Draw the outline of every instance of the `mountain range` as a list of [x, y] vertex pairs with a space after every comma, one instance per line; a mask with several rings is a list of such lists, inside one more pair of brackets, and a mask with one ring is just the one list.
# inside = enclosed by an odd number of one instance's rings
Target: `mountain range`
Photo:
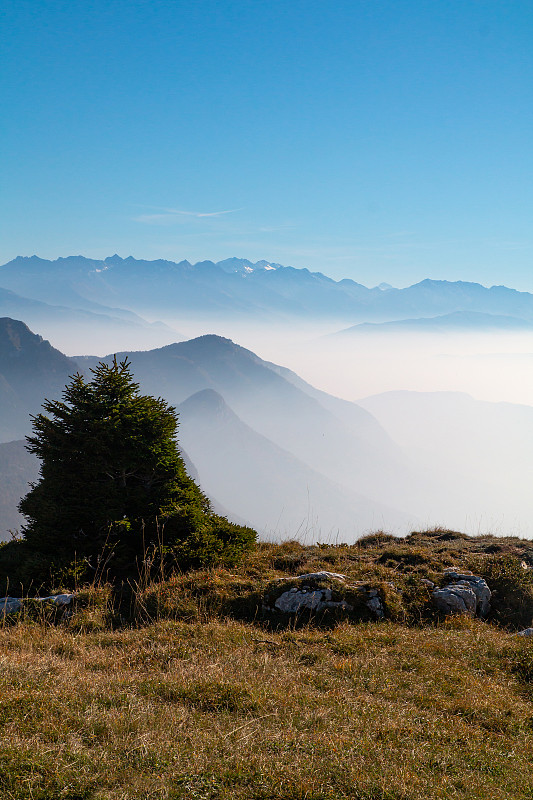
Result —
[[[181, 342], [151, 351], [119, 353], [116, 358], [129, 360], [134, 374], [144, 393], [164, 396], [173, 405], [180, 405], [189, 397], [207, 388], [219, 394], [245, 425], [313, 470], [352, 493], [356, 491], [381, 507], [384, 494], [389, 498], [387, 505], [402, 508], [408, 488], [409, 473], [401, 451], [368, 412], [357, 406], [319, 392], [292, 373], [260, 359], [257, 355], [225, 338], [213, 335], [207, 335], [185, 342]], [[76, 361], [84, 371], [94, 367], [100, 359], [80, 356]], [[196, 464], [194, 443], [187, 440], [186, 448]], [[397, 526], [399, 517], [405, 518], [404, 510], [393, 518], [389, 514], [390, 525]], [[216, 494], [220, 501], [228, 506], [228, 501]], [[381, 513], [374, 518], [386, 520]], [[102, 359], [109, 363], [112, 355]]]
[[459, 311], [513, 317], [533, 323], [533, 295], [502, 286], [485, 287], [480, 284], [460, 281], [452, 282], [427, 279], [406, 288], [399, 289], [382, 285], [368, 288], [350, 279], [336, 281], [321, 273], [261, 261], [253, 263], [245, 259], [233, 258], [218, 262], [204, 261], [193, 264], [185, 260], [175, 262], [161, 259], [150, 261], [115, 255], [101, 260], [72, 256], [51, 261], [37, 257], [17, 257], [0, 268], [0, 286], [26, 298], [87, 312], [109, 314], [111, 309], [126, 309], [149, 319], [166, 319], [208, 314], [212, 320], [229, 315], [275, 321], [295, 319], [321, 318], [355, 323], [369, 321], [379, 322], [445, 315]]
[[[292, 371], [267, 361], [224, 337], [207, 335], [152, 350], [117, 354], [119, 359], [127, 358], [143, 392], [163, 397], [177, 407], [180, 421], [179, 440], [186, 453], [189, 472], [195, 475], [218, 509], [235, 519], [252, 525], [263, 534], [280, 538], [297, 535], [318, 539], [352, 541], [366, 531], [382, 528], [402, 532], [415, 525], [436, 524], [472, 529], [477, 521], [525, 530], [533, 510], [527, 483], [527, 463], [533, 440], [533, 408], [477, 401], [466, 395], [406, 392], [374, 396], [355, 403], [336, 398], [310, 385]], [[0, 321], [0, 375], [2, 415], [0, 454], [0, 529], [5, 531], [17, 522], [16, 500], [36, 475], [37, 463], [26, 455], [22, 437], [30, 432], [30, 413], [37, 413], [45, 396], [58, 398], [69, 375], [78, 370], [86, 374], [102, 359], [86, 356], [69, 359], [20, 322], [6, 318]]]
[[[163, 397], [180, 410], [180, 440], [188, 454], [190, 467], [219, 510], [272, 536], [296, 534], [352, 540], [365, 531], [381, 527], [401, 531], [414, 524], [441, 524], [472, 529], [467, 520], [516, 518], [525, 529], [531, 515], [524, 448], [509, 443], [533, 440], [533, 420], [526, 407], [508, 403], [506, 415], [494, 404], [438, 393], [388, 393], [352, 403], [320, 390], [291, 370], [262, 358], [226, 337], [210, 334], [189, 339], [175, 330], [194, 318], [216, 329], [217, 322], [247, 320], [265, 323], [261, 342], [278, 335], [282, 348], [288, 349], [283, 335], [303, 321], [324, 322], [339, 333], [306, 342], [309, 375], [319, 376], [328, 367], [346, 375], [346, 380], [369, 385], [369, 376], [389, 370], [394, 380], [418, 363], [419, 371], [430, 362], [424, 349], [428, 340], [461, 341], [470, 332], [528, 334], [533, 328], [533, 295], [501, 286], [488, 288], [472, 283], [427, 280], [401, 290], [384, 284], [370, 289], [350, 280], [335, 281], [322, 274], [269, 262], [233, 258], [218, 262], [149, 261], [113, 256], [100, 261], [76, 256], [49, 261], [36, 257], [16, 258], [0, 269], [0, 380], [0, 477], [4, 475], [0, 499], [0, 531], [19, 523], [14, 497], [36, 476], [36, 464], [28, 460], [22, 439], [30, 430], [30, 415], [39, 412], [44, 397], [57, 398], [74, 371], [89, 372], [101, 359], [128, 358], [143, 392]], [[422, 349], [404, 348], [402, 333], [417, 336]], [[447, 363], [441, 353], [432, 366], [442, 372]], [[376, 347], [366, 346], [375, 334]]]
[[[122, 342], [122, 346], [155, 346], [184, 338], [180, 333], [161, 322], [150, 323], [133, 312], [123, 308], [112, 308], [83, 300], [60, 290], [61, 297], [64, 304], [45, 302], [20, 295], [8, 289], [0, 288], [0, 317], [22, 318], [34, 329], [42, 331], [49, 339], [60, 337], [81, 342], [90, 342], [93, 349], [101, 351], [107, 347], [110, 340], [118, 343]], [[75, 304], [68, 307], [67, 302]]]
[[[368, 411], [315, 390], [287, 371], [268, 364], [249, 351], [220, 336], [206, 336], [151, 351], [117, 354], [118, 359], [127, 357], [143, 392], [162, 396], [180, 408], [180, 440], [189, 457], [189, 466], [219, 508], [225, 509], [233, 519], [244, 520], [269, 535], [311, 534], [354, 539], [363, 531], [377, 526], [404, 527], [414, 515], [381, 499], [373, 484], [378, 479], [384, 487], [400, 476], [405, 466], [401, 451]], [[58, 397], [69, 376], [78, 370], [87, 373], [100, 359], [93, 357], [67, 358], [21, 322], [3, 318], [0, 322], [1, 379], [12, 402], [3, 416], [2, 439], [9, 444], [10, 459], [17, 457], [28, 473], [28, 480], [35, 480], [35, 463], [22, 461], [23, 442], [9, 442], [30, 432], [30, 413], [37, 413], [45, 396]], [[11, 523], [15, 513], [12, 488], [3, 501], [5, 518]], [[331, 448], [343, 448], [346, 469], [341, 469]]]
[[[339, 534], [353, 540], [354, 528], [362, 532], [369, 517], [361, 499], [372, 503], [372, 527], [404, 529], [406, 518], [413, 524], [423, 521], [433, 525], [437, 521], [460, 527], [479, 518], [501, 519], [507, 501], [505, 495], [498, 495], [486, 472], [461, 470], [462, 451], [469, 437], [463, 430], [463, 446], [456, 440], [455, 459], [440, 457], [436, 448], [423, 457], [366, 405], [347, 402], [316, 389], [289, 370], [263, 360], [250, 351], [222, 337], [208, 335], [148, 352], [120, 354], [121, 358], [127, 357], [143, 390], [154, 395], [158, 391], [185, 411], [180, 435], [201, 476], [206, 452], [197, 452], [204, 435], [202, 431], [215, 423], [207, 418], [206, 408], [218, 409], [217, 416], [228, 421], [230, 416], [222, 411], [228, 406], [242, 424], [299, 462], [298, 471], [302, 474], [302, 465], [322, 477], [323, 486], [334, 484], [359, 502], [358, 513], [352, 513], [352, 526], [336, 528]], [[191, 406], [202, 399], [204, 388], [224, 398], [224, 404], [201, 402], [201, 411], [196, 411], [194, 433], [186, 430], [187, 414], [192, 419]], [[259, 476], [260, 464], [271, 458], [261, 455], [257, 442], [247, 442], [248, 450], [256, 452], [254, 480]], [[233, 496], [211, 482], [212, 492], [228, 507], [232, 507]], [[288, 478], [281, 467], [276, 472], [278, 497], [283, 496]], [[93, 366], [97, 359], [78, 359], [82, 369]], [[237, 458], [233, 456], [226, 463], [229, 478]], [[340, 504], [332, 499], [337, 521], [341, 519]], [[482, 430], [488, 441], [492, 438], [489, 425]], [[452, 413], [446, 423], [452, 430], [455, 424]], [[225, 428], [229, 444], [220, 451], [225, 453], [233, 440]], [[306, 486], [313, 486], [313, 479], [306, 477]], [[313, 505], [314, 496], [309, 493], [309, 505]], [[333, 529], [322, 523], [323, 532]], [[235, 477], [234, 486], [238, 487], [241, 480]], [[242, 432], [235, 440], [243, 441]], [[292, 470], [298, 470], [293, 459]]]
[[498, 314], [490, 314], [477, 311], [469, 311], [459, 310], [451, 313], [428, 317], [409, 319], [402, 319], [385, 322], [366, 322], [355, 325], [331, 335], [327, 338], [346, 338], [350, 336], [384, 334], [440, 334], [478, 332], [482, 331], [491, 332], [533, 332], [533, 320], [528, 320], [513, 316]]
[[207, 494], [221, 500], [227, 508], [238, 509], [239, 515], [260, 531], [281, 539], [302, 537], [308, 541], [345, 539], [354, 540], [362, 530], [380, 528], [385, 520], [398, 525], [414, 521], [409, 516], [342, 486], [314, 469], [243, 422], [229, 407], [220, 394], [211, 389], [203, 389], [178, 406], [180, 417], [180, 442], [192, 455], [202, 485]]

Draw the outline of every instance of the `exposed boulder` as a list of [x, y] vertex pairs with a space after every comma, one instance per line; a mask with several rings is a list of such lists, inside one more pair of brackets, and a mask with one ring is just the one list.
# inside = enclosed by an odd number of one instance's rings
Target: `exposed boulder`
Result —
[[483, 618], [487, 616], [490, 610], [491, 592], [485, 580], [481, 577], [468, 572], [462, 572], [452, 569], [447, 569], [444, 574], [444, 587], [436, 588], [432, 591], [432, 599], [435, 606], [446, 614], [467, 614], [471, 616], [479, 616]]
[[363, 583], [349, 583], [345, 575], [324, 571], [316, 573], [305, 574], [288, 579], [282, 579], [274, 582], [267, 587], [263, 600], [263, 613], [267, 616], [279, 614], [296, 616], [304, 614], [321, 615], [330, 612], [380, 619], [384, 617], [384, 608], [379, 589]]
[[297, 613], [303, 610], [316, 611], [318, 612], [327, 609], [339, 608], [349, 611], [353, 610], [353, 607], [345, 601], [336, 601], [332, 600], [332, 589], [316, 590], [305, 588], [300, 589], [293, 587], [289, 591], [285, 591], [275, 602], [275, 608], [282, 613]]
[[48, 602], [60, 607], [65, 607], [71, 604], [75, 595], [65, 593], [63, 594], [53, 595], [45, 597], [36, 597], [20, 599], [21, 598], [7, 597], [0, 598], [0, 615], [6, 615], [18, 612], [22, 610], [26, 602], [39, 603], [44, 603]]
[[481, 577], [467, 572], [458, 572], [452, 569], [445, 570], [445, 578], [447, 583], [467, 583], [474, 592], [476, 596], [477, 604], [477, 614], [482, 617], [486, 617], [490, 609], [491, 591], [485, 580]]
[[448, 615], [459, 614], [467, 614], [473, 617], [476, 613], [477, 602], [475, 593], [465, 581], [460, 583], [452, 584], [445, 587], [433, 590], [432, 595], [432, 600], [437, 609]]
[[366, 592], [366, 598], [364, 602], [367, 607], [376, 617], [380, 619], [384, 617], [384, 613], [383, 604], [381, 599], [376, 589], [367, 589]]
[[20, 599], [11, 597], [0, 598], [0, 614], [5, 615], [13, 613], [20, 611], [22, 607], [22, 603]]
[[533, 627], [529, 627], [525, 629], [516, 633], [516, 635], [528, 638], [533, 636]]
[[70, 605], [75, 595], [71, 593], [64, 593], [62, 594], [54, 595], [42, 598], [35, 598], [33, 599], [44, 601], [42, 602], [49, 601], [59, 606], [63, 606]]

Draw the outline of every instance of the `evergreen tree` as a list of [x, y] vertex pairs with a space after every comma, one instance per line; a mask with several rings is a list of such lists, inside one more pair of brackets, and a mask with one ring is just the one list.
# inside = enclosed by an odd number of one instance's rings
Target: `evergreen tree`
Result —
[[[102, 362], [93, 371], [93, 379], [88, 382], [78, 373], [65, 388], [62, 401], [44, 401], [44, 412], [33, 417], [33, 435], [27, 438], [27, 449], [42, 459], [40, 479], [20, 503], [19, 508], [29, 521], [23, 529], [21, 578], [46, 581], [51, 569], [57, 573], [75, 563], [87, 579], [99, 569], [112, 576], [125, 577], [136, 572], [149, 553], [181, 567], [234, 560], [255, 541], [255, 531], [232, 524], [213, 513], [207, 498], [187, 473], [175, 439], [178, 424], [176, 411], [162, 399], [141, 395], [126, 361], [117, 364], [116, 357], [111, 366]], [[2, 572], [2, 552], [0, 548], [0, 568]]]

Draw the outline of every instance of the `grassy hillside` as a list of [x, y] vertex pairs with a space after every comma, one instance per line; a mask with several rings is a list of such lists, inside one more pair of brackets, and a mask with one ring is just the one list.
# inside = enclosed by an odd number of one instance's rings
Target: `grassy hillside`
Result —
[[[512, 629], [532, 621], [530, 571], [520, 563], [533, 563], [533, 543], [517, 539], [469, 538], [452, 532], [435, 531], [397, 540], [379, 534], [352, 546], [260, 545], [237, 570], [197, 571], [113, 595], [108, 587], [80, 589], [77, 610], [69, 620], [51, 623], [29, 611], [19, 619], [6, 619], [0, 631], [1, 670], [0, 675], [0, 796], [12, 800], [31, 797], [36, 800], [226, 798], [265, 800], [420, 800], [430, 798], [533, 798], [533, 642], [513, 635]], [[260, 598], [270, 579], [325, 568], [380, 585], [393, 582], [397, 588], [386, 609], [390, 619], [381, 622], [309, 621], [300, 626], [274, 627], [261, 619]], [[437, 577], [447, 565], [476, 567], [495, 588], [492, 621], [436, 617], [420, 587], [420, 577]]]

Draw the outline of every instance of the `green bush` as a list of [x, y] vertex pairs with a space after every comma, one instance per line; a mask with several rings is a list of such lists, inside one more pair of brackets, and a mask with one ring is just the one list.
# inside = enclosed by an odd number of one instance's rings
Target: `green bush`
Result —
[[484, 578], [492, 591], [491, 606], [491, 618], [499, 624], [513, 629], [529, 627], [533, 619], [533, 579], [532, 570], [524, 569], [519, 558], [511, 555], [490, 555], [472, 563], [473, 570]]

